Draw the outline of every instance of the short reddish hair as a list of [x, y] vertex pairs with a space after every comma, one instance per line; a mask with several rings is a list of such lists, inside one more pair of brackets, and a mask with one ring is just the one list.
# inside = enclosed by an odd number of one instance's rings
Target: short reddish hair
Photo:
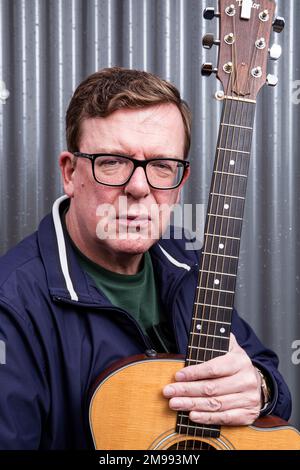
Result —
[[66, 137], [68, 150], [72, 153], [79, 150], [80, 134], [80, 126], [83, 119], [97, 117], [105, 117], [117, 110], [124, 108], [132, 109], [166, 103], [172, 103], [176, 105], [182, 116], [185, 132], [184, 156], [187, 157], [190, 146], [191, 122], [191, 113], [187, 104], [181, 99], [180, 94], [176, 87], [171, 83], [160, 78], [153, 74], [147, 72], [116, 67], [104, 69], [89, 76], [77, 87], [71, 100], [66, 115]]

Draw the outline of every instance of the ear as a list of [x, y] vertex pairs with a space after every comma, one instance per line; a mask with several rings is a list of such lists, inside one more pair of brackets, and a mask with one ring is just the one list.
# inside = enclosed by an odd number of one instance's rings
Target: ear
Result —
[[190, 175], [190, 166], [186, 169], [183, 180], [180, 185], [178, 189], [178, 192], [175, 204], [178, 204], [180, 199], [181, 191], [183, 187], [188, 179]]
[[62, 177], [65, 194], [72, 198], [74, 194], [74, 185], [73, 178], [75, 169], [74, 164], [74, 158], [73, 154], [67, 151], [65, 151], [60, 154], [59, 161]]

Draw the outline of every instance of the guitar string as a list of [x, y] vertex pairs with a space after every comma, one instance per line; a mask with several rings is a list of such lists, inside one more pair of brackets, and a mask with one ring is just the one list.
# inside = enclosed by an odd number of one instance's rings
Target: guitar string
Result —
[[[240, 126], [238, 134], [237, 145], [236, 151], [237, 150], [245, 151], [246, 150], [250, 152], [251, 148], [251, 133], [249, 137], [247, 131]], [[240, 125], [249, 126], [253, 127], [254, 119], [253, 113], [248, 114], [252, 109], [253, 104], [248, 103], [247, 106], [243, 99], [241, 110], [240, 121]], [[235, 171], [237, 168], [237, 174], [244, 174], [248, 177], [250, 161], [250, 154], [246, 155], [237, 153], [234, 161], [238, 160], [240, 155], [240, 161], [235, 167]], [[222, 267], [221, 272], [224, 272], [224, 265], [226, 264], [225, 260], [227, 260], [228, 266], [230, 262], [234, 262], [232, 257], [233, 253], [233, 241], [231, 241], [230, 250], [230, 259], [223, 257], [222, 262]], [[246, 187], [241, 191], [240, 187], [243, 179], [239, 176], [238, 185], [232, 184], [232, 191], [231, 195], [232, 197], [234, 187], [238, 187], [238, 194], [242, 193], [246, 194]], [[249, 70], [252, 70], [256, 58], [258, 54], [258, 49], [255, 47], [250, 62]], [[233, 211], [230, 212], [231, 216], [236, 217], [240, 211], [238, 207], [240, 201], [236, 201]], [[240, 249], [241, 233], [242, 226], [240, 227], [238, 231], [239, 235], [239, 239], [237, 243], [237, 252], [238, 254]], [[235, 234], [235, 225], [238, 223], [236, 219], [232, 219], [233, 231]], [[232, 145], [235, 140], [234, 136], [236, 128], [234, 128], [232, 135]], [[241, 204], [241, 208], [244, 215], [244, 211], [245, 199]], [[227, 236], [231, 218], [227, 223], [226, 237]], [[227, 305], [228, 295], [233, 295], [226, 292], [225, 295], [226, 300], [225, 304]], [[233, 149], [233, 145], [229, 146], [225, 144], [224, 148], [226, 149], [230, 148]], [[217, 306], [219, 304], [221, 293], [219, 291]], [[233, 151], [229, 151], [230, 155], [228, 160], [231, 160]], [[241, 88], [238, 92], [238, 97], [241, 97]], [[227, 149], [224, 153], [224, 161], [225, 163]], [[258, 34], [258, 38], [261, 26], [259, 23]], [[226, 187], [230, 177], [228, 174], [227, 178]], [[232, 206], [233, 202], [231, 199], [230, 203], [230, 207]], [[214, 345], [216, 335], [214, 335], [213, 343]], [[240, 100], [239, 98], [236, 103], [239, 107], [238, 103]], [[241, 136], [243, 134], [242, 144], [241, 142]], [[237, 274], [238, 265], [235, 270]], [[246, 105], [246, 112], [243, 110]], [[211, 348], [215, 350], [215, 345]], [[234, 120], [237, 124], [238, 119]], [[224, 193], [227, 194], [227, 188]], [[245, 121], [243, 124], [243, 118], [244, 117]], [[247, 180], [243, 183], [247, 184]], [[229, 290], [227, 287], [225, 291]], [[234, 49], [236, 53], [236, 47]], [[237, 65], [237, 60], [235, 62]], [[238, 110], [236, 114], [237, 117]], [[236, 37], [235, 32], [234, 35]], [[229, 122], [230, 125], [231, 120]]]
[[[196, 296], [196, 302], [194, 306], [193, 321], [193, 326], [190, 339], [189, 344], [193, 346], [195, 337], [194, 333], [196, 329], [196, 323], [198, 322], [197, 318], [199, 318], [201, 325], [201, 320], [199, 317], [199, 304], [201, 292], [199, 287]], [[198, 277], [198, 287], [202, 286], [202, 280], [203, 272], [201, 271]], [[181, 431], [183, 417], [183, 413], [181, 413], [180, 421], [179, 426], [179, 430]], [[203, 251], [205, 251], [205, 247], [206, 239], [204, 235], [204, 240]], [[200, 344], [200, 339], [202, 335], [201, 331], [198, 337], [198, 342]], [[227, 99], [224, 105], [223, 114], [227, 105]], [[219, 157], [221, 151], [217, 151], [217, 160]], [[197, 429], [194, 429], [194, 438], [196, 437]], [[198, 353], [195, 360], [200, 362]], [[221, 134], [222, 136], [224, 126], [221, 126]], [[211, 192], [215, 192], [213, 185]], [[207, 288], [208, 277], [207, 275], [206, 284]], [[210, 215], [206, 217], [210, 220]], [[203, 266], [205, 262], [203, 258], [202, 264], [203, 262]], [[189, 351], [189, 356], [193, 355]], [[215, 178], [212, 183], [215, 184]], [[189, 421], [188, 413], [187, 415], [188, 421]], [[203, 302], [205, 304], [205, 297]], [[204, 437], [203, 434], [202, 432], [202, 437]], [[209, 222], [207, 224], [209, 227]], [[189, 428], [186, 429], [189, 431]], [[197, 345], [199, 348], [199, 344]], [[201, 427], [198, 428], [201, 429]], [[193, 446], [194, 449], [194, 443]]]
[[[228, 213], [234, 219], [227, 219], [226, 230], [223, 253], [225, 252], [225, 248], [229, 243], [228, 233], [230, 233], [229, 227], [231, 226], [231, 235], [236, 234], [236, 228], [238, 228], [237, 255], [239, 252], [241, 232], [241, 227], [237, 226], [238, 224], [242, 224], [242, 221], [237, 221], [236, 219], [237, 215], [240, 215], [239, 200], [234, 201], [233, 196], [236, 188], [238, 195], [245, 194], [245, 187], [241, 189], [242, 177], [238, 177], [237, 185], [234, 176], [226, 175], [225, 179], [226, 183], [226, 188], [224, 193], [222, 189], [221, 193], [227, 195], [228, 191], [228, 186], [230, 178], [232, 178], [231, 191], [230, 197], [228, 203], [229, 204]], [[238, 150], [245, 151], [248, 141], [246, 138], [246, 130], [241, 127], [238, 128], [238, 132], [236, 132], [236, 127], [234, 127], [231, 136], [231, 144], [222, 146], [224, 149], [224, 161], [225, 163], [228, 157], [228, 167], [230, 167], [229, 163], [232, 160], [233, 150]], [[249, 104], [246, 105], [244, 100], [241, 98], [242, 94], [241, 84], [239, 84], [239, 88], [237, 91], [238, 98], [235, 102], [236, 111], [233, 123], [242, 126], [245, 115], [244, 107], [246, 106], [246, 116], [251, 105]], [[221, 257], [221, 269], [218, 268], [219, 256], [216, 261], [217, 271], [224, 272], [224, 268], [227, 264], [226, 272], [232, 272], [232, 269], [229, 269], [230, 263], [236, 275], [237, 273], [238, 265], [234, 266], [233, 263], [238, 263], [238, 259], [233, 257], [233, 245], [235, 242], [231, 239], [230, 246], [230, 258]], [[233, 161], [234, 163], [235, 161], [234, 170], [229, 172], [239, 175], [243, 174], [248, 175], [240, 169], [245, 167], [249, 164], [244, 165], [245, 160], [249, 157], [241, 153], [236, 152]], [[233, 70], [235, 71], [238, 64], [237, 57], [236, 43], [234, 43], [233, 48], [234, 59], [233, 60]], [[224, 337], [226, 340], [226, 349], [224, 345], [222, 349], [229, 350], [230, 340], [230, 331], [228, 331], [228, 338]], [[228, 305], [228, 300], [229, 296], [233, 295], [233, 298], [231, 303], [233, 307], [234, 295], [236, 295], [225, 292], [225, 305]], [[221, 295], [220, 288], [218, 295], [218, 300], [215, 305], [223, 305], [223, 302], [220, 302]], [[236, 37], [235, 18], [233, 16], [233, 31], [234, 37]], [[216, 327], [215, 325], [213, 343], [213, 349], [215, 349]], [[225, 215], [224, 212], [226, 201], [226, 196], [223, 203], [223, 216]], [[233, 292], [236, 292], [236, 277], [234, 281], [234, 286]], [[223, 217], [222, 221], [220, 233], [223, 234]], [[226, 291], [232, 290], [228, 288], [228, 278], [227, 276]], [[230, 115], [229, 117], [228, 125], [232, 123]], [[222, 316], [224, 322], [225, 310], [224, 308]], [[232, 324], [232, 308], [231, 313], [230, 328]], [[235, 76], [235, 86], [238, 86], [238, 83]], [[243, 141], [241, 145], [241, 137], [243, 134]], [[218, 243], [221, 242], [220, 235], [219, 238]], [[246, 117], [246, 123], [248, 122], [248, 118]], [[240, 107], [240, 101], [243, 101]], [[222, 344], [223, 340], [218, 342]], [[229, 153], [227, 149], [231, 149]]]
[[[235, 177], [228, 174], [223, 176], [224, 166], [227, 165], [227, 158], [231, 159], [232, 152], [228, 152], [228, 148], [232, 149], [235, 142], [236, 127], [230, 127], [231, 124], [239, 124], [238, 118], [240, 94], [240, 90], [237, 90], [238, 101], [231, 100], [231, 107], [228, 116], [225, 116], [225, 120], [229, 124], [228, 129], [229, 129], [225, 143], [220, 142], [220, 147], [226, 150], [222, 150], [223, 156], [223, 163], [222, 172], [220, 178], [220, 190], [217, 194], [224, 194], [225, 197], [219, 197], [218, 202], [218, 208], [217, 213], [220, 213], [221, 198], [223, 199], [222, 215], [221, 222], [219, 221], [220, 230], [218, 231], [216, 237], [214, 231], [214, 242], [217, 237], [218, 247], [221, 242], [224, 227], [225, 225], [225, 236], [223, 253], [225, 253], [225, 247], [227, 247], [228, 234], [230, 223], [235, 229], [235, 219], [225, 219], [228, 214], [233, 217], [237, 215], [235, 210], [233, 214], [232, 197], [226, 198], [227, 194], [233, 195], [235, 187]], [[230, 78], [232, 87], [232, 98], [234, 94], [234, 86], [237, 86], [237, 68], [238, 64], [236, 46], [234, 41], [232, 49], [232, 73]], [[212, 349], [216, 349], [215, 340], [217, 327], [221, 333], [225, 325], [225, 316], [228, 323], [228, 314], [225, 309], [221, 309], [217, 307], [216, 314], [222, 323], [217, 326], [217, 323], [214, 324], [213, 344]], [[218, 248], [215, 265], [215, 270], [222, 273], [226, 272], [231, 273], [229, 267], [231, 258], [219, 257], [219, 250]], [[223, 340], [219, 341], [220, 347], [222, 344], [222, 350], [229, 350], [231, 325], [226, 325], [225, 330], [224, 339], [226, 339], [226, 349]], [[212, 304], [227, 306], [228, 294], [225, 292], [225, 305], [221, 300], [221, 288], [219, 283], [219, 291], [217, 294], [217, 301]], [[234, 38], [236, 38], [236, 32], [235, 15], [232, 20]], [[229, 171], [231, 166], [228, 163], [228, 172], [235, 174], [237, 166], [235, 164], [233, 171]], [[225, 210], [225, 204], [229, 204], [229, 208]], [[229, 190], [230, 186], [230, 179], [232, 179], [231, 187], [231, 191]], [[239, 139], [241, 128], [239, 128], [238, 139]], [[228, 144], [229, 135], [232, 140]], [[221, 261], [221, 266], [219, 270], [219, 261]], [[235, 161], [239, 158], [237, 153]], [[232, 245], [230, 254], [232, 257]], [[228, 290], [228, 283], [225, 290]], [[225, 269], [226, 263], [228, 268]], [[225, 186], [223, 191], [224, 182]]]
[[[203, 358], [206, 361], [211, 358], [216, 357], [214, 350], [215, 346], [216, 327], [217, 323], [209, 321], [206, 328], [205, 346]], [[218, 149], [216, 163], [214, 170], [222, 172], [214, 174], [214, 182], [213, 193], [222, 194], [224, 191], [216, 191], [215, 189], [216, 185], [221, 188], [223, 183], [223, 175], [226, 158], [226, 150], [225, 152]], [[224, 221], [223, 216], [220, 221], [215, 215], [213, 225], [213, 230], [209, 229], [208, 233], [213, 233], [212, 244], [214, 243], [216, 232], [222, 233]], [[236, 104], [233, 100], [228, 100], [226, 97], [222, 116], [221, 123], [228, 120], [227, 114], [228, 102], [230, 103], [229, 110], [229, 123], [232, 122], [230, 118], [232, 111]], [[234, 63], [237, 63], [232, 56], [233, 68], [229, 78], [226, 92], [226, 96], [230, 96], [228, 92], [232, 85], [235, 68]], [[208, 353], [208, 345], [209, 337], [207, 331], [210, 331], [211, 325], [213, 325], [212, 351]], [[209, 313], [209, 320], [216, 320], [218, 314], [220, 313], [218, 307], [213, 318], [212, 313], [215, 308], [210, 306], [208, 309]], [[221, 196], [216, 196], [216, 210], [210, 211], [219, 215], [221, 200]], [[228, 143], [230, 132], [230, 127], [226, 125], [225, 142], [224, 148], [228, 148]], [[220, 148], [223, 141], [224, 127], [222, 124], [218, 140]], [[209, 257], [209, 265], [207, 270], [211, 273], [213, 259], [212, 255], [203, 255]], [[204, 252], [212, 253], [212, 250], [207, 249], [207, 245], [209, 245], [209, 235], [205, 240]], [[219, 271], [217, 268], [219, 260], [219, 256], [214, 257], [214, 272]], [[224, 194], [227, 194], [227, 187], [229, 178], [229, 174], [225, 177], [226, 185]], [[203, 309], [207, 309], [205, 305], [206, 302], [207, 290], [205, 290], [205, 294], [203, 302]], [[212, 208], [215, 196], [211, 195], [211, 206]], [[206, 279], [206, 289], [208, 286], [209, 273]], [[225, 309], [223, 309], [222, 322], [224, 322]], [[208, 226], [211, 227], [210, 218], [208, 215]], [[208, 305], [216, 305], [211, 300]], [[214, 291], [212, 291], [211, 299], [214, 297]], [[222, 165], [222, 168], [220, 164], [220, 157], [222, 153], [221, 161]], [[198, 343], [200, 343], [201, 335], [198, 338]], [[218, 295], [218, 300], [219, 300], [220, 292]], [[218, 306], [219, 302], [216, 302]]]
[[[207, 360], [205, 357], [206, 349], [204, 353], [204, 357], [203, 361], [200, 361], [199, 354], [200, 348], [199, 350], [200, 342], [203, 335], [205, 337], [206, 345], [205, 347], [207, 348], [207, 342], [208, 338], [207, 334], [205, 335], [200, 331], [198, 338], [197, 345], [196, 362], [203, 362]], [[194, 316], [195, 320], [193, 320], [194, 324], [194, 328], [192, 330], [192, 338], [190, 344], [194, 345], [194, 335], [195, 325], [197, 321], [196, 318], [199, 318], [200, 322], [199, 324], [202, 325], [201, 320], [198, 313], [199, 309], [199, 305], [197, 304], [196, 305]], [[224, 104], [221, 122], [223, 121], [223, 117], [226, 113], [228, 103], [227, 99]], [[203, 252], [208, 251], [207, 248], [208, 238], [204, 236], [204, 241]], [[217, 150], [216, 161], [216, 165], [213, 166], [218, 169], [218, 163], [221, 151]], [[216, 177], [214, 173], [213, 184], [211, 192], [215, 193]], [[224, 126], [221, 126], [219, 139], [222, 139], [223, 134], [224, 130]], [[202, 279], [203, 273], [201, 270], [200, 277], [198, 287], [202, 286]], [[198, 303], [201, 295], [200, 289], [199, 287], [197, 294], [197, 301]], [[205, 305], [208, 290], [206, 288], [203, 302]], [[207, 219], [207, 226], [211, 225], [210, 224], [210, 217], [208, 214]], [[211, 262], [212, 260], [210, 256], [209, 261], [208, 272], [211, 268]], [[210, 276], [206, 276], [206, 287], [208, 287], [209, 277]], [[205, 267], [205, 260], [207, 259], [207, 255], [204, 254], [203, 264]], [[196, 437], [197, 429], [194, 429], [194, 438]], [[209, 309], [209, 319], [211, 319], [211, 309]], [[229, 83], [226, 91], [226, 95], [228, 93]], [[203, 436], [204, 430], [203, 428], [202, 433], [202, 438]], [[202, 309], [204, 315], [204, 305]], [[194, 440], [193, 445], [194, 449], [195, 442]], [[212, 199], [210, 199], [210, 203], [212, 203]], [[207, 322], [208, 326], [211, 323]], [[228, 134], [228, 129], [226, 129], [226, 130]], [[201, 427], [198, 428], [201, 429]]]
[[[200, 345], [203, 335], [205, 343], [202, 363], [208, 360], [207, 355], [208, 355], [212, 358], [214, 357], [214, 352], [216, 328], [216, 322], [214, 322], [214, 331], [212, 343], [212, 351], [208, 353], [208, 342], [209, 338], [208, 333], [211, 323], [213, 307], [206, 308], [206, 298], [208, 293], [209, 275], [212, 271], [211, 267], [212, 263], [212, 255], [206, 255], [205, 253], [210, 253], [212, 250], [207, 249], [209, 244], [209, 236], [204, 236], [204, 257], [203, 264], [205, 267], [205, 261], [208, 257], [208, 263], [206, 279], [206, 287], [204, 290], [204, 294], [202, 310], [203, 312], [202, 317], [205, 316], [204, 311], [208, 312], [210, 321], [207, 322], [206, 333], [202, 333], [202, 330], [200, 331], [196, 353], [197, 357], [196, 361], [200, 362], [199, 353], [200, 355]], [[226, 152], [224, 153], [224, 157], [222, 160], [222, 168], [220, 168], [220, 159], [221, 151], [217, 148], [216, 162], [214, 165], [214, 170], [223, 172], [226, 158]], [[229, 115], [231, 115], [232, 108], [234, 108], [234, 102], [225, 98], [221, 120], [221, 124], [223, 123], [227, 113], [228, 102], [230, 102], [230, 108]], [[219, 225], [221, 234], [224, 220], [222, 217], [220, 224], [215, 216], [213, 226], [213, 230], [206, 230], [213, 235], [212, 239], [214, 244], [216, 228]], [[212, 193], [222, 194], [222, 191], [215, 191], [216, 185], [222, 185], [222, 176], [219, 177], [219, 184], [217, 180], [219, 173], [214, 173], [213, 180]], [[218, 140], [220, 148], [223, 140], [224, 126], [221, 125]], [[225, 140], [225, 148], [227, 148], [230, 131], [230, 127], [226, 125]], [[226, 96], [229, 96], [228, 91], [232, 81], [233, 73], [231, 73], [227, 85]], [[217, 195], [216, 211], [217, 215], [219, 212], [219, 207], [221, 198]], [[211, 216], [207, 215], [207, 227], [205, 228], [211, 227]], [[214, 197], [211, 193], [210, 198], [210, 206], [213, 207]], [[201, 274], [199, 286], [202, 286], [202, 272]], [[201, 297], [200, 287], [199, 289], [197, 298]], [[215, 266], [218, 266], [219, 256], [217, 258]], [[214, 291], [212, 291], [211, 298], [213, 298]], [[215, 305], [212, 301], [208, 305]], [[202, 320], [201, 326], [204, 327], [204, 323]], [[196, 434], [196, 428], [194, 431], [194, 438]], [[227, 190], [227, 182], [226, 184], [225, 195]], [[225, 181], [229, 181], [227, 177]], [[203, 436], [204, 429], [203, 428], [202, 435]], [[234, 62], [233, 57], [231, 62]], [[235, 70], [234, 65], [232, 70]], [[221, 319], [224, 323], [224, 318]]]
[[[219, 184], [222, 188], [224, 167], [227, 165], [226, 158], [226, 151], [224, 151], [224, 157], [222, 160], [222, 170], [219, 166], [219, 157], [220, 153], [219, 151], [215, 168], [217, 171], [221, 171], [221, 175]], [[224, 108], [224, 118], [229, 121], [228, 124], [232, 123], [230, 118], [232, 109], [234, 106], [236, 110], [236, 114], [234, 122], [237, 122], [237, 118], [238, 108], [237, 102], [234, 103], [232, 99], [231, 103], [229, 115], [229, 120], [227, 116], [226, 118], [227, 100], [226, 100]], [[215, 345], [216, 335], [216, 324], [214, 321], [214, 331], [212, 343], [212, 352], [211, 356], [214, 356]], [[209, 336], [207, 336], [208, 332], [206, 332], [205, 344], [204, 361], [207, 360], [206, 356]], [[227, 194], [230, 175], [226, 175], [225, 179], [226, 183], [226, 188], [224, 192], [220, 191], [221, 194]], [[223, 148], [227, 149], [230, 132], [230, 128], [228, 125], [227, 129], [226, 142]], [[220, 305], [220, 297], [221, 293], [219, 289], [217, 302], [213, 301], [208, 302], [211, 305]], [[215, 230], [217, 223], [217, 218], [215, 218], [214, 228], [213, 232], [212, 243], [212, 248], [215, 243]], [[219, 232], [222, 234], [223, 232], [223, 226], [224, 218], [222, 218], [220, 223], [218, 224], [220, 228]], [[222, 266], [221, 270], [217, 268], [217, 272], [218, 271], [224, 272], [225, 257], [222, 257]], [[219, 214], [219, 205], [221, 200], [220, 197], [217, 197], [217, 209], [216, 213]], [[217, 253], [217, 258], [215, 262], [215, 270], [218, 266], [219, 262], [219, 257]], [[236, 128], [233, 128], [232, 137], [232, 143], [235, 139], [234, 134], [235, 134]], [[226, 234], [228, 235], [229, 222], [228, 220], [226, 227]], [[223, 309], [222, 322], [224, 322], [225, 309]], [[211, 320], [211, 312], [214, 307], [210, 307], [209, 312], [210, 318]], [[220, 132], [220, 137], [219, 142], [222, 143], [222, 132]], [[207, 250], [205, 248], [203, 249], [209, 253], [214, 252], [214, 250]], [[217, 179], [216, 173], [214, 176], [214, 185]], [[211, 266], [212, 257], [213, 256], [209, 255], [210, 264]], [[221, 239], [219, 234], [218, 246], [222, 240]], [[238, 143], [240, 139], [241, 127], [240, 129], [238, 139]], [[209, 273], [206, 280], [206, 287], [208, 283]], [[212, 292], [211, 297], [212, 299], [214, 296], [214, 291], [210, 291]], [[223, 204], [223, 216], [224, 214], [224, 210], [225, 198]], [[232, 78], [233, 74], [232, 72], [230, 77], [229, 84]], [[213, 208], [213, 199], [211, 199], [211, 205]], [[198, 336], [198, 343], [201, 338], [201, 335]], [[212, 271], [210, 265], [208, 271]], [[227, 301], [227, 293], [225, 293], [225, 297]], [[208, 237], [207, 239], [207, 244], [205, 245], [207, 248], [208, 242]], [[231, 257], [232, 255], [232, 245], [231, 247]], [[207, 294], [207, 291], [205, 291], [205, 298]], [[233, 65], [233, 71], [236, 69]], [[229, 337], [226, 342], [229, 343]], [[221, 347], [218, 347], [219, 352], [220, 351]], [[235, 60], [236, 65], [238, 60]], [[223, 116], [221, 121], [224, 121]], [[208, 233], [212, 232], [209, 229]], [[210, 323], [209, 321], [208, 328], [209, 328]], [[233, 64], [234, 62], [233, 58], [232, 60]], [[223, 126], [221, 128], [223, 132]], [[232, 185], [232, 191], [233, 189], [233, 183]], [[212, 194], [210, 198], [213, 198]], [[228, 90], [226, 94], [228, 95]], [[203, 303], [205, 304], [205, 299]], [[194, 432], [196, 435], [196, 430]], [[221, 349], [225, 349], [224, 347]], [[199, 360], [199, 356], [197, 359]], [[239, 149], [239, 143], [238, 146]]]
[[[238, 147], [237, 147], [239, 150], [240, 137], [242, 133], [242, 128], [240, 128], [238, 138]], [[226, 187], [225, 194], [227, 194], [227, 190], [228, 182], [230, 176], [228, 174], [226, 177]], [[226, 152], [224, 152], [223, 166], [223, 170], [226, 160]], [[224, 256], [222, 259], [222, 268], [224, 271], [225, 258]], [[244, 135], [244, 143], [246, 140], [246, 145], [248, 144], [249, 146], [249, 142]], [[227, 224], [226, 231], [226, 235], [228, 235], [228, 233], [229, 221]], [[232, 137], [232, 141], [234, 141], [234, 137], [235, 129], [237, 128], [234, 128]], [[231, 257], [233, 248], [232, 246], [234, 242], [232, 240], [231, 243]], [[215, 334], [216, 332], [214, 330], [213, 345], [214, 346], [215, 340]], [[208, 283], [209, 273], [207, 273], [206, 285]], [[221, 228], [221, 235], [222, 233], [223, 219], [222, 217]], [[215, 240], [214, 241], [215, 236], [214, 234], [213, 238], [212, 245], [214, 244]], [[218, 300], [220, 300], [220, 296], [221, 294], [219, 291], [218, 296]], [[218, 266], [218, 264], [219, 258], [217, 257], [216, 265]], [[226, 138], [226, 142], [227, 142], [228, 141], [229, 131], [228, 134]], [[225, 297], [227, 301], [227, 299], [228, 293], [225, 293]], [[249, 109], [251, 105], [247, 107], [247, 115]], [[206, 348], [207, 346], [208, 336], [207, 338], [206, 336]], [[240, 239], [237, 244], [238, 244], [238, 250], [239, 252], [239, 247]], [[227, 143], [226, 143], [225, 147], [227, 150], [228, 146]], [[240, 187], [240, 184], [241, 180], [239, 180], [238, 187]], [[244, 106], [244, 105], [244, 101], [242, 104], [242, 111]], [[236, 105], [236, 116], [238, 111], [238, 110]], [[241, 112], [241, 118], [244, 114], [244, 112]], [[248, 116], [246, 119], [246, 124], [248, 121]], [[233, 225], [236, 223], [234, 219], [233, 224]], [[221, 242], [221, 241], [220, 237], [218, 243]], [[231, 151], [230, 160], [231, 158], [232, 153]], [[232, 190], [234, 185], [232, 183]], [[220, 201], [218, 199], [218, 206]], [[192, 345], [193, 343], [193, 337], [192, 339]], [[252, 58], [254, 58], [254, 53]], [[227, 102], [226, 104], [225, 102], [225, 108], [226, 106]], [[198, 293], [198, 298], [199, 296], [199, 291]], [[235, 205], [238, 206], [238, 203]], [[193, 432], [196, 433], [196, 430]], [[231, 107], [233, 107], [232, 105], [231, 103]], [[216, 169], [218, 168], [216, 165]], [[225, 200], [224, 198], [224, 202], [225, 204]], [[224, 216], [224, 212], [223, 210], [223, 214]], [[228, 285], [228, 281], [226, 284]], [[223, 310], [223, 314], [224, 316], [224, 312]], [[216, 349], [214, 347], [212, 349]], [[206, 352], [205, 350], [205, 354], [206, 356]], [[199, 360], [199, 356], [197, 359]], [[237, 106], [237, 103], [239, 100], [236, 103]], [[222, 138], [219, 139], [222, 140]], [[219, 304], [219, 302], [216, 303]], [[215, 328], [216, 330], [216, 325]]]

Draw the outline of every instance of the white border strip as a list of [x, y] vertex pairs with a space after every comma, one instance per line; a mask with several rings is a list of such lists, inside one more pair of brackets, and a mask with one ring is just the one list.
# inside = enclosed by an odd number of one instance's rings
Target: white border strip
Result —
[[65, 241], [61, 222], [59, 212], [59, 207], [62, 202], [69, 197], [65, 195], [58, 198], [54, 203], [52, 208], [52, 212], [55, 230], [57, 239], [59, 255], [61, 267], [65, 280], [67, 288], [70, 294], [72, 300], [77, 301], [79, 300], [77, 295], [74, 289], [72, 281], [69, 272], [66, 251]]
[[162, 246], [158, 244], [159, 247], [164, 254], [170, 262], [176, 266], [187, 270], [188, 271], [192, 270], [191, 269], [191, 267], [184, 263], [181, 263], [171, 256]]

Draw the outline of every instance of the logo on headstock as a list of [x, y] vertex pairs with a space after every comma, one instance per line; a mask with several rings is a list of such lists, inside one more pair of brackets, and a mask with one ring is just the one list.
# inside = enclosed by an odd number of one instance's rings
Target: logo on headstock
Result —
[[[261, 8], [261, 5], [252, 1], [252, 3], [251, 7], [258, 10], [259, 9]], [[243, 0], [236, 0], [236, 4], [237, 3], [239, 7], [242, 7], [242, 4]]]

